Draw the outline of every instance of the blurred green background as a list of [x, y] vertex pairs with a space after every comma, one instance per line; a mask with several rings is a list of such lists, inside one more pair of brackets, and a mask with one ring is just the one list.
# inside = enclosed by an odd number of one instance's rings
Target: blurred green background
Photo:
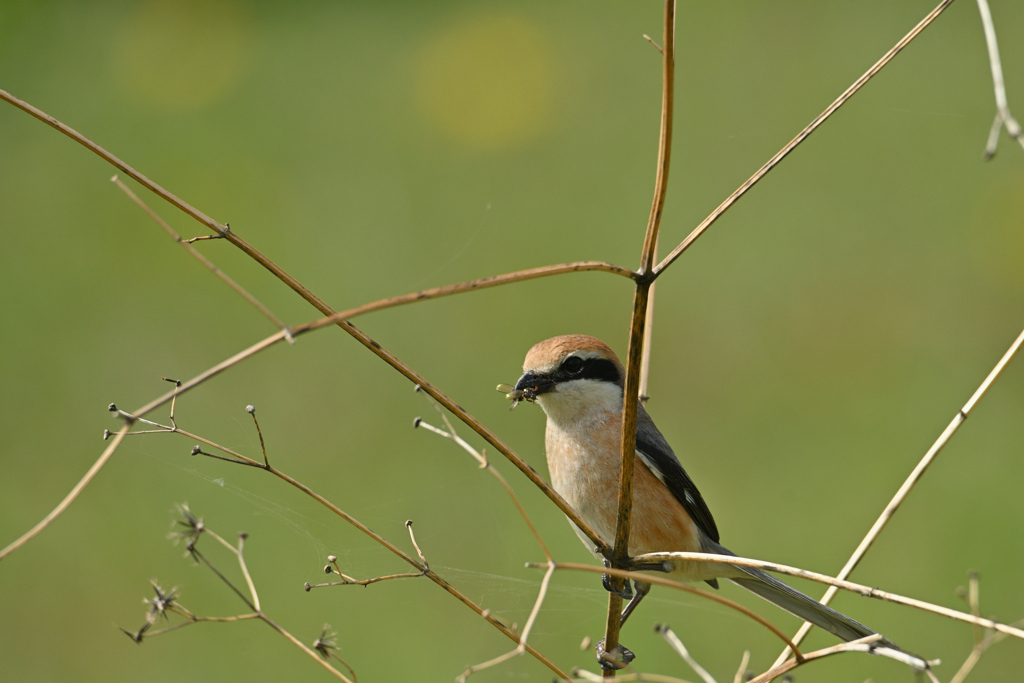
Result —
[[[0, 85], [71, 125], [244, 237], [337, 309], [432, 286], [552, 263], [595, 258], [636, 268], [653, 185], [660, 98], [660, 59], [641, 34], [660, 36], [661, 3], [559, 2], [496, 3], [42, 2], [0, 2]], [[1004, 134], [995, 160], [981, 160], [995, 106], [977, 6], [966, 0], [955, 5], [698, 242], [658, 283], [650, 410], [708, 500], [727, 546], [738, 553], [835, 573], [907, 474], [1024, 326], [1024, 153]], [[325, 673], [262, 624], [200, 624], [135, 646], [114, 626], [139, 627], [151, 578], [180, 589], [183, 605], [205, 616], [243, 612], [240, 601], [165, 539], [174, 502], [187, 501], [221, 535], [249, 532], [247, 558], [268, 614], [308, 643], [327, 621], [361, 681], [451, 680], [467, 666], [510, 649], [510, 642], [425, 579], [306, 592], [330, 552], [358, 578], [403, 571], [401, 562], [304, 496], [259, 472], [188, 456], [192, 441], [159, 434], [129, 439], [71, 509], [44, 534], [0, 564], [0, 678], [12, 681], [329, 680]], [[159, 377], [188, 378], [274, 331], [267, 321], [179, 249], [108, 181], [113, 169], [53, 130], [6, 104], [0, 106], [0, 434], [0, 545], [16, 538], [56, 504], [102, 451], [110, 401], [131, 410], [168, 389]], [[503, 620], [525, 623], [541, 574], [522, 565], [543, 557], [497, 484], [451, 444], [410, 426], [415, 415], [437, 419], [408, 383], [338, 329], [328, 329], [264, 353], [182, 398], [176, 414], [181, 427], [253, 456], [259, 445], [243, 406], [256, 404], [272, 461], [404, 548], [408, 518], [433, 568]], [[925, 15], [933, 1], [680, 3], [675, 150], [661, 245], [667, 250]], [[856, 581], [961, 609], [954, 590], [978, 569], [984, 613], [1008, 621], [1023, 617], [1024, 361], [1016, 361], [957, 434], [853, 576]], [[462, 404], [544, 473], [542, 413], [528, 404], [512, 413], [493, 385], [516, 380], [525, 350], [544, 337], [573, 332], [599, 335], [624, 356], [632, 287], [625, 279], [591, 272], [536, 281], [373, 314], [356, 323]], [[707, 602], [658, 590], [623, 635], [642, 670], [695, 678], [649, 627], [667, 621], [718, 681], [730, 680], [745, 648], [762, 671], [780, 650], [774, 637], [748, 620]], [[579, 642], [601, 635], [606, 597], [596, 576], [558, 575], [531, 642], [566, 669], [594, 662]], [[970, 626], [843, 593], [834, 605], [914, 651], [944, 660], [939, 677], [948, 681], [973, 644]], [[291, 324], [318, 317], [313, 309], [226, 243], [205, 242], [200, 249]], [[561, 514], [502, 458], [495, 464], [510, 479], [559, 559], [590, 561]], [[1011, 104], [1024, 115], [1024, 3], [992, 0]], [[851, 654], [802, 669], [796, 680], [911, 681], [914, 674], [894, 662]], [[1007, 640], [982, 658], [972, 680], [1020, 681], [1024, 643]], [[473, 677], [478, 681], [550, 680], [541, 664], [524, 657]], [[722, 589], [792, 631], [796, 620], [730, 585]], [[197, 223], [140, 192], [184, 236], [205, 233]], [[231, 559], [206, 543], [206, 550], [235, 578]], [[833, 642], [817, 632], [811, 647]]]

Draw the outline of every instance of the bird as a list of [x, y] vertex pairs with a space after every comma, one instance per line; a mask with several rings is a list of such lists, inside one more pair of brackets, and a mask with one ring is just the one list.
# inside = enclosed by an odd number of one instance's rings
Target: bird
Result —
[[[615, 538], [617, 520], [625, 370], [612, 348], [595, 337], [576, 334], [553, 337], [534, 345], [526, 355], [522, 374], [508, 398], [537, 403], [546, 415], [545, 453], [552, 486], [609, 547]], [[737, 556], [721, 544], [719, 530], [704, 498], [643, 406], [638, 406], [631, 520], [628, 551], [630, 557], [653, 552], [699, 552]], [[847, 642], [876, 634], [872, 629], [804, 594], [759, 569], [725, 564], [673, 560], [656, 568], [683, 582], [705, 582], [717, 589], [719, 579], [727, 579]], [[630, 600], [622, 615], [623, 623], [650, 589], [650, 583], [635, 581], [635, 593], [626, 588], [618, 592]], [[570, 520], [581, 541], [601, 560], [593, 542]], [[876, 642], [878, 646], [900, 649], [885, 637]], [[598, 659], [607, 669], [610, 664], [599, 646]], [[634, 655], [627, 650], [619, 654], [628, 663]], [[605, 587], [613, 591], [614, 585], [605, 577]]]

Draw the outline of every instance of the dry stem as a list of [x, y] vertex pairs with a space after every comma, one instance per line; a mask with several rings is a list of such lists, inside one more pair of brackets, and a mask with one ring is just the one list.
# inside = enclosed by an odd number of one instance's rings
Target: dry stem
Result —
[[[838, 575], [838, 579], [845, 579], [849, 576], [914, 487], [948, 441], [966, 419], [977, 404], [1011, 361], [1024, 343], [1024, 331], [1022, 331], [974, 393], [918, 463], [855, 550]], [[805, 622], [794, 637], [793, 642], [800, 643], [813, 626], [809, 622]], [[837, 592], [836, 587], [830, 587], [821, 600], [822, 604], [828, 604]], [[775, 661], [776, 667], [789, 655], [785, 649]]]
[[[665, 0], [662, 53], [663, 62], [661, 121], [654, 195], [647, 225], [635, 289], [627, 355], [621, 440], [617, 523], [611, 559], [613, 566], [622, 566], [628, 558], [637, 418], [641, 381], [641, 367], [644, 354], [645, 328], [650, 287], [653, 282], [652, 272], [667, 189], [671, 155], [674, 89], [675, 0]], [[618, 652], [622, 597], [615, 591], [609, 593], [604, 645], [606, 653]], [[605, 670], [605, 677], [615, 677], [615, 668]]]
[[656, 626], [655, 629], [666, 641], [672, 648], [698, 675], [705, 683], [717, 683], [713, 676], [697, 662], [690, 654], [688, 650], [682, 642], [669, 626], [666, 625], [662, 626]]

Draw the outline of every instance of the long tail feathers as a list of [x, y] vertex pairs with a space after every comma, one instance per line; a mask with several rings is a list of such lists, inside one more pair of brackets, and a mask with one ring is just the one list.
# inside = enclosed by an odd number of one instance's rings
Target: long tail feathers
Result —
[[[785, 610], [831, 633], [847, 642], [877, 633], [860, 623], [798, 591], [761, 570], [747, 567], [736, 567], [749, 576], [730, 578], [734, 583], [754, 593]], [[899, 649], [895, 644], [883, 637], [878, 643], [880, 646]]]

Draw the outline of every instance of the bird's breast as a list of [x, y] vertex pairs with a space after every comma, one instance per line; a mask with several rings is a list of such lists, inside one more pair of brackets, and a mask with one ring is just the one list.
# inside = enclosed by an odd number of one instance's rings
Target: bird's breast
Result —
[[[613, 542], [617, 523], [620, 461], [621, 414], [611, 413], [594, 420], [565, 424], [548, 421], [546, 436], [547, 459], [553, 487], [608, 544]], [[634, 460], [633, 501], [629, 550], [631, 555], [662, 551], [700, 551], [700, 532], [686, 511], [666, 487], [640, 459]]]

